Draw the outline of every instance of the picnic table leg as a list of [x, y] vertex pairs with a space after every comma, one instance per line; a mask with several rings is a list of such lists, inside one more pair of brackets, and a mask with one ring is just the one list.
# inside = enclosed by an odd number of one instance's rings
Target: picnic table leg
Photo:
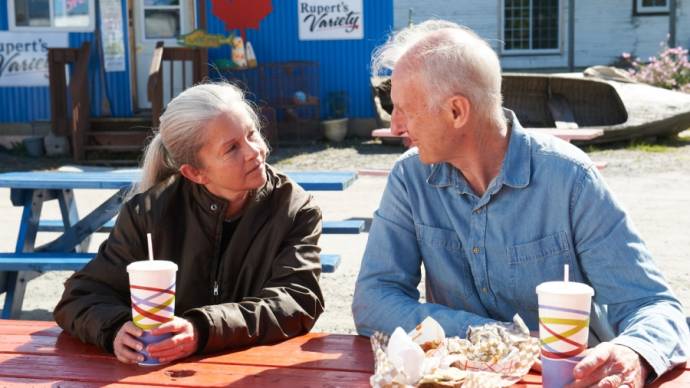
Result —
[[22, 310], [23, 300], [28, 282], [39, 275], [39, 273], [31, 271], [14, 271], [6, 273], [7, 286], [4, 304], [1, 319], [19, 319], [19, 316]]
[[111, 219], [117, 215], [127, 193], [130, 188], [123, 188], [114, 194], [103, 203], [87, 215], [70, 227], [59, 237], [51, 242], [39, 247], [38, 250], [43, 251], [48, 251], [71, 252], [80, 244]]
[[[49, 196], [46, 190], [11, 190], [11, 199], [14, 205], [23, 205], [23, 209], [17, 241], [15, 249], [15, 253], [28, 252], [33, 252], [43, 203]], [[4, 278], [5, 288], [6, 295], [2, 313], [2, 319], [17, 318], [21, 310], [26, 287], [29, 280], [33, 277], [31, 272], [19, 271], [7, 271], [1, 274]]]
[[[62, 217], [64, 228], [64, 230], [67, 230], [79, 221], [78, 211], [74, 199], [74, 193], [70, 188], [56, 191], [56, 196], [58, 200]], [[75, 252], [87, 252], [90, 243], [91, 235], [88, 235], [81, 243], [75, 247]]]

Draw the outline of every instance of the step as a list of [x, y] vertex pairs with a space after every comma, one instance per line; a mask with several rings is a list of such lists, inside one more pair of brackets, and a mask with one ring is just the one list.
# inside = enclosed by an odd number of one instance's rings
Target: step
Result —
[[92, 144], [88, 144], [83, 147], [86, 152], [93, 151], [118, 152], [142, 152], [144, 148], [144, 144], [134, 145], [106, 145]]
[[[348, 220], [344, 221], [324, 221], [322, 232], [324, 234], [358, 234], [364, 231], [365, 223], [363, 220]], [[60, 220], [52, 220], [41, 220], [39, 223], [39, 230], [46, 232], [62, 232], [64, 229], [64, 223]], [[97, 232], [110, 232], [114, 226], [115, 220], [113, 219], [105, 223]]]
[[117, 118], [111, 117], [106, 117], [90, 118], [90, 122], [91, 130], [96, 131], [123, 131], [134, 130], [151, 131], [152, 121], [150, 116], [143, 117], [121, 117]]
[[87, 139], [86, 141], [87, 145], [110, 145], [117, 146], [121, 145], [126, 146], [134, 146], [132, 145], [142, 146], [146, 144], [148, 139], [153, 135], [148, 131], [90, 131], [86, 133]]

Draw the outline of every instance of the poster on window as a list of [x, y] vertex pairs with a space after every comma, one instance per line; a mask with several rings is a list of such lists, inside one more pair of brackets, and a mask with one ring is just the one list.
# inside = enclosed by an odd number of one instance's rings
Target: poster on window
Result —
[[110, 72], [125, 71], [125, 46], [123, 30], [123, 20], [120, 0], [100, 0], [101, 14], [101, 19], [100, 23], [101, 31], [101, 45], [103, 53], [104, 68], [106, 72]]
[[48, 62], [48, 47], [59, 47], [63, 48], [68, 47], [68, 33], [23, 33], [0, 31], [0, 87], [13, 86], [11, 87], [49, 86]]
[[363, 39], [363, 13], [362, 0], [298, 0], [298, 14], [299, 36], [299, 40], [348, 40]]

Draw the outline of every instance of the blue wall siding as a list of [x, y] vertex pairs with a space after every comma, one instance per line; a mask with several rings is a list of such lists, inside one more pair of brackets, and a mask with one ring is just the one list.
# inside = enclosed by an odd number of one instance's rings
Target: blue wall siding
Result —
[[0, 30], [7, 30], [9, 21], [8, 20], [8, 15], [7, 10], [8, 12], [7, 2], [5, 1], [0, 1]]
[[[50, 120], [50, 96], [48, 87], [0, 87], [0, 122], [28, 122], [36, 120]], [[127, 21], [126, 4], [124, 0], [121, 2], [122, 10], [125, 45], [126, 61], [126, 70], [122, 72], [105, 72], [105, 91], [109, 98], [112, 116], [120, 117], [132, 116], [129, 70], [129, 52], [127, 31], [126, 27]], [[91, 41], [91, 48], [88, 80], [91, 99], [91, 116], [101, 116], [102, 94], [104, 90], [99, 71], [101, 64], [96, 48], [95, 33], [68, 33], [68, 46], [74, 48], [79, 48], [84, 41]], [[8, 30], [7, 7], [3, 5], [4, 1], [0, 1], [0, 30]]]
[[[273, 12], [262, 21], [258, 30], [247, 30], [247, 38], [252, 44], [259, 62], [300, 61], [315, 61], [319, 63], [320, 81], [321, 114], [323, 118], [328, 114], [327, 97], [329, 92], [343, 90], [348, 91], [348, 117], [372, 117], [373, 113], [369, 80], [370, 74], [370, 60], [372, 50], [383, 42], [392, 28], [393, 20], [393, 0], [363, 0], [364, 38], [359, 40], [300, 41], [298, 36], [297, 1], [273, 0]], [[212, 14], [212, 4], [206, 0], [208, 33], [227, 33], [224, 23]], [[230, 52], [228, 46], [217, 49], [210, 49], [209, 54], [210, 63], [216, 58], [229, 58]]]

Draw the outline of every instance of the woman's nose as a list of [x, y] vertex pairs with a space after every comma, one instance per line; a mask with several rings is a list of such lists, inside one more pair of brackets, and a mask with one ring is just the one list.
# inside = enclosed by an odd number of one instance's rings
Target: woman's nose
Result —
[[258, 142], [248, 141], [247, 140], [245, 148], [244, 149], [245, 159], [248, 160], [252, 160], [259, 156], [261, 152], [261, 146]]

